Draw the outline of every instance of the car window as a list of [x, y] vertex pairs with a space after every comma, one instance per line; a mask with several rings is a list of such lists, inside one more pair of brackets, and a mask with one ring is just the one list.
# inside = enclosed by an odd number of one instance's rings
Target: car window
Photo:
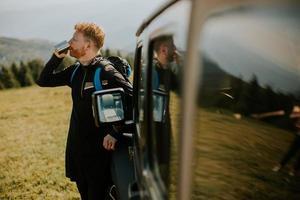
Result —
[[149, 46], [149, 62], [151, 73], [151, 108], [152, 115], [150, 137], [150, 142], [153, 149], [152, 159], [154, 159], [154, 164], [152, 169], [157, 179], [162, 181], [162, 187], [166, 194], [170, 199], [175, 198], [176, 194], [177, 176], [179, 154], [178, 152], [180, 136], [179, 134], [180, 130], [182, 99], [181, 91], [182, 79], [184, 71], [183, 65], [185, 57], [189, 15], [190, 9], [190, 1], [182, 1], [172, 6], [153, 23], [154, 31]]
[[145, 89], [147, 86], [147, 74], [145, 60], [145, 55], [143, 51], [143, 46], [141, 45], [136, 49], [135, 60], [135, 75], [134, 79], [135, 97], [135, 107], [136, 109], [134, 113], [135, 121], [137, 125], [137, 131], [135, 139], [136, 144], [136, 152], [140, 158], [139, 162], [142, 162], [136, 165], [142, 168], [141, 169], [147, 165], [148, 164], [149, 156], [149, 149], [147, 146], [146, 141], [148, 140], [147, 129], [146, 117], [145, 113], [147, 112], [148, 106], [147, 108], [148, 101], [144, 99], [145, 95]]
[[[196, 163], [193, 193], [194, 199], [294, 199], [299, 196], [299, 180], [289, 176], [289, 168], [285, 168], [278, 174], [275, 167], [284, 157], [298, 130], [295, 124], [299, 117], [300, 89], [300, 12], [299, 7], [277, 6], [262, 7], [244, 6], [220, 11], [208, 17], [202, 29], [199, 50], [202, 54], [201, 61], [201, 82], [199, 82], [199, 93], [197, 101], [198, 108], [197, 113]], [[291, 163], [291, 169], [295, 166]]]

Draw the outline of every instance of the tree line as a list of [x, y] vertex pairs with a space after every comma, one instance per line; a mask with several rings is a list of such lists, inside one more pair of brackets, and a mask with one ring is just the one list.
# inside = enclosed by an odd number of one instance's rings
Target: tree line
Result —
[[34, 59], [27, 62], [26, 63], [21, 61], [19, 64], [15, 63], [13, 63], [9, 66], [5, 65], [0, 65], [0, 90], [12, 88], [24, 87], [29, 86], [34, 84], [38, 77], [42, 69], [44, 64], [42, 60], [38, 59]]
[[203, 81], [202, 88], [198, 97], [198, 103], [204, 107], [212, 107], [229, 111], [233, 113], [238, 113], [244, 116], [255, 117], [264, 113], [268, 113], [282, 111], [283, 115], [276, 115], [276, 114], [260, 118], [265, 121], [275, 124], [283, 128], [287, 128], [289, 129], [293, 127], [293, 120], [291, 120], [290, 115], [293, 111], [294, 106], [300, 106], [300, 93], [283, 93], [283, 92], [274, 90], [270, 85], [261, 86], [255, 74], [253, 74], [250, 80], [246, 81], [241, 77], [237, 77], [229, 74], [222, 70], [218, 65], [218, 64], [210, 60], [204, 60]]
[[[21, 61], [20, 63], [13, 63], [10, 65], [6, 65], [0, 64], [0, 90], [4, 90], [4, 89], [24, 87], [34, 85], [37, 80], [45, 64], [43, 60], [39, 59], [33, 59], [26, 62]], [[106, 49], [101, 51], [101, 55], [105, 57], [113, 56], [117, 56], [125, 58], [132, 67], [133, 65], [133, 56], [128, 55], [123, 57], [119, 51], [111, 51], [110, 49]], [[55, 71], [60, 71], [73, 64], [76, 61], [70, 57], [66, 57], [60, 65]]]
[[[44, 61], [40, 59], [32, 59], [31, 61], [25, 62], [21, 61], [20, 63], [13, 63], [9, 66], [10, 65], [1, 65], [0, 63], [0, 90], [15, 88], [26, 87], [35, 84], [44, 66]], [[74, 60], [68, 57], [64, 59], [62, 63], [58, 66], [57, 71], [62, 70], [68, 66], [69, 66], [74, 63]]]

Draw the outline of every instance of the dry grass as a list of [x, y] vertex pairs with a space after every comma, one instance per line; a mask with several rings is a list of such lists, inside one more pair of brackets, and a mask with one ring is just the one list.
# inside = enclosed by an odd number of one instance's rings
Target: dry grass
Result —
[[285, 131], [259, 121], [245, 118], [238, 120], [232, 117], [232, 114], [216, 112], [212, 110], [199, 109], [196, 144], [196, 152], [194, 188], [193, 199], [226, 199], [230, 200], [239, 199], [248, 200], [252, 199], [265, 200], [281, 199], [283, 200], [300, 199], [300, 177], [290, 177], [287, 173], [286, 167], [282, 172], [276, 173], [271, 170], [275, 163], [280, 160], [293, 138], [293, 133]]
[[[0, 91], [0, 199], [47, 199], [56, 200], [79, 199], [76, 187], [65, 177], [64, 164], [65, 146], [71, 106], [70, 93], [68, 87], [58, 88], [40, 88], [35, 86], [24, 89]], [[211, 110], [199, 109], [199, 116], [197, 122], [197, 132], [195, 140], [195, 152], [196, 158], [193, 169], [194, 174], [193, 191], [192, 199], [261, 200], [285, 199], [294, 200], [300, 200], [300, 177], [289, 177], [286, 168], [283, 172], [275, 173], [271, 171], [272, 166], [278, 161], [293, 138], [291, 133], [254, 120], [247, 119], [235, 120], [230, 113], [222, 113]], [[178, 124], [172, 123], [172, 129], [174, 133], [172, 141], [174, 145], [172, 149], [171, 193], [170, 197], [174, 200], [177, 181], [177, 174], [178, 152], [177, 148], [178, 136]], [[170, 105], [171, 121], [180, 121], [181, 113], [179, 109], [180, 100], [172, 93]]]
[[[274, 165], [279, 161], [293, 139], [293, 133], [280, 129], [260, 121], [244, 118], [238, 120], [233, 117], [232, 113], [212, 108], [208, 110], [199, 107], [196, 121], [195, 146], [195, 159], [193, 165], [193, 186], [192, 199], [227, 200], [300, 200], [300, 177], [289, 177], [288, 172], [290, 165], [285, 168], [280, 172], [276, 173], [271, 170]], [[173, 136], [171, 170], [171, 182], [169, 195], [170, 199], [176, 199], [177, 171], [178, 158], [179, 123], [182, 116], [182, 112], [180, 112], [180, 100], [175, 94], [171, 94], [170, 108]]]
[[65, 87], [61, 88], [40, 88], [35, 86], [24, 89], [15, 89], [0, 92], [0, 155], [0, 199], [54, 199], [58, 200], [75, 199], [79, 199], [75, 185], [65, 177], [64, 163], [65, 151], [65, 146], [71, 106], [71, 102], [69, 89]]

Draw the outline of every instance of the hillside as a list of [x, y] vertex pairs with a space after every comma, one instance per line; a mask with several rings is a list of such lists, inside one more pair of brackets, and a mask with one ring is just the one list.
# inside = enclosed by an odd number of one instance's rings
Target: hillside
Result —
[[10, 64], [13, 62], [25, 61], [31, 60], [36, 58], [40, 58], [44, 60], [45, 62], [49, 57], [49, 56], [54, 44], [48, 41], [44, 40], [39, 40], [35, 39], [29, 40], [23, 40], [12, 38], [4, 37], [0, 37], [0, 64]]

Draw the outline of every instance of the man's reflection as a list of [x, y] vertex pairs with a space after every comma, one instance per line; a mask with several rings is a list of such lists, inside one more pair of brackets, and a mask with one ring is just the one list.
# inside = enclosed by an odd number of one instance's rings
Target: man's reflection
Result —
[[154, 67], [153, 74], [153, 90], [157, 89], [158, 90], [166, 91], [167, 92], [170, 90], [174, 90], [178, 88], [177, 74], [178, 72], [178, 66], [180, 58], [178, 51], [177, 52], [176, 47], [174, 44], [173, 37], [169, 35], [165, 35], [157, 38], [154, 43], [154, 56], [153, 63]]
[[170, 116], [169, 105], [169, 94], [170, 90], [178, 91], [178, 72], [179, 67], [178, 65], [179, 55], [174, 44], [173, 37], [169, 35], [165, 35], [159, 37], [154, 40], [153, 49], [154, 47], [153, 57], [152, 80], [153, 98], [154, 132], [155, 144], [157, 153], [157, 157], [159, 165], [160, 173], [166, 186], [168, 186], [169, 180], [169, 168], [170, 156], [171, 134]]

